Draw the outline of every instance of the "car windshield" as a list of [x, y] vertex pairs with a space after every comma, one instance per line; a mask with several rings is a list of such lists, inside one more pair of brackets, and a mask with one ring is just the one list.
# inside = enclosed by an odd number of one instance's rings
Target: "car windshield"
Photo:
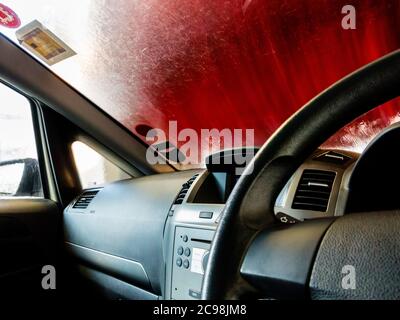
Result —
[[[106, 1], [90, 0], [68, 1], [40, 0], [1, 0], [2, 4], [12, 10], [21, 19], [20, 27], [14, 29], [1, 25], [1, 32], [14, 42], [23, 44], [17, 37], [19, 29], [35, 21], [52, 32], [76, 54], [48, 67], [147, 144], [169, 140], [165, 147], [178, 146], [186, 155], [184, 145], [191, 138], [190, 144], [208, 146], [198, 156], [199, 161], [193, 165], [203, 165], [204, 156], [220, 149], [238, 146], [237, 139], [244, 145], [262, 145], [275, 130], [307, 101], [347, 74], [400, 47], [400, 2], [396, 0], [378, 1], [353, 0], [354, 26], [344, 28], [343, 23], [346, 13], [344, 1], [286, 0], [236, 0], [226, 1], [204, 0], [134, 0]], [[397, 120], [399, 101], [393, 101], [359, 119], [339, 132], [325, 144], [330, 147], [361, 151], [379, 130]], [[151, 139], [150, 129], [160, 129], [164, 136]], [[0, 20], [8, 17], [0, 10]], [[179, 166], [184, 169], [190, 166]]]

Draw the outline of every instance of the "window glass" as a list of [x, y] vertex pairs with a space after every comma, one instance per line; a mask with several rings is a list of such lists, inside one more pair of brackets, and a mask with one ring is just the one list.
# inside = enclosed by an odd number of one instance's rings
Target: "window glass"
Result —
[[130, 176], [87, 145], [79, 141], [77, 141], [72, 144], [72, 149], [81, 184], [83, 189], [91, 188], [99, 186], [112, 182], [130, 178]]
[[391, 125], [400, 121], [400, 99], [396, 98], [364, 114], [345, 126], [329, 139], [321, 146], [324, 149], [338, 149], [362, 153], [371, 141], [384, 130]]
[[18, 93], [4, 85], [0, 83], [0, 197], [43, 197], [43, 192], [41, 180], [33, 126], [31, 110], [29, 101], [24, 97]]

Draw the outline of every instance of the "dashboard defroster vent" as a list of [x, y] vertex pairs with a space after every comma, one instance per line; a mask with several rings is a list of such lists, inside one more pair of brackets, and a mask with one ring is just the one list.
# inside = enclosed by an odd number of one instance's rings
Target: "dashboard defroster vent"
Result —
[[351, 157], [348, 156], [338, 152], [333, 151], [329, 151], [315, 157], [314, 160], [322, 161], [325, 162], [332, 163], [340, 165], [344, 165], [346, 163], [350, 160], [351, 160]]
[[73, 206], [74, 209], [86, 209], [90, 203], [92, 201], [99, 191], [100, 190], [89, 190], [91, 191], [86, 191], [81, 194], [78, 199]]
[[174, 202], [174, 204], [182, 204], [183, 201], [190, 187], [195, 180], [198, 176], [200, 174], [196, 174], [191, 178], [190, 178], [187, 182], [183, 184], [181, 189], [179, 193]]
[[292, 209], [310, 210], [315, 211], [326, 212], [327, 210], [330, 197], [333, 185], [336, 175], [336, 173], [331, 171], [315, 170], [306, 169], [308, 170], [304, 170], [297, 188], [292, 205]]

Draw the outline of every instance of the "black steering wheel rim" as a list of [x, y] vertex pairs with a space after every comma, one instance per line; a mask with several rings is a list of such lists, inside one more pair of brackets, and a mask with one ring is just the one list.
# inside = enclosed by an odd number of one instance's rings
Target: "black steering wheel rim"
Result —
[[211, 247], [208, 265], [203, 282], [202, 299], [234, 299], [242, 297], [254, 289], [241, 277], [240, 268], [247, 248], [255, 235], [266, 227], [275, 224], [273, 209], [276, 197], [286, 182], [304, 160], [329, 137], [342, 127], [364, 113], [400, 95], [400, 51], [396, 51], [378, 60], [355, 72], [333, 85], [307, 104], [286, 122], [281, 127], [263, 146], [244, 172], [231, 194], [226, 204]]

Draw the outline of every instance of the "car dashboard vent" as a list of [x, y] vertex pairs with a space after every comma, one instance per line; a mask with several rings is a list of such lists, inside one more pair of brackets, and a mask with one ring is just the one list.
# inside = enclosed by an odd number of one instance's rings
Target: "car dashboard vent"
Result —
[[198, 176], [200, 174], [196, 174], [191, 178], [190, 178], [187, 182], [183, 184], [181, 189], [179, 193], [174, 202], [174, 204], [182, 204], [183, 201], [190, 187], [195, 180]]
[[336, 173], [331, 171], [313, 170], [308, 169], [304, 170], [297, 188], [292, 205], [292, 209], [298, 209], [325, 212], [327, 211], [329, 200], [336, 175]]
[[86, 209], [97, 194], [100, 191], [98, 190], [93, 190], [89, 191], [86, 191], [81, 194], [78, 199], [73, 206], [74, 209]]
[[320, 161], [337, 164], [342, 165], [348, 162], [348, 161], [352, 158], [348, 156], [337, 152], [331, 151], [329, 151], [315, 157], [314, 160]]

